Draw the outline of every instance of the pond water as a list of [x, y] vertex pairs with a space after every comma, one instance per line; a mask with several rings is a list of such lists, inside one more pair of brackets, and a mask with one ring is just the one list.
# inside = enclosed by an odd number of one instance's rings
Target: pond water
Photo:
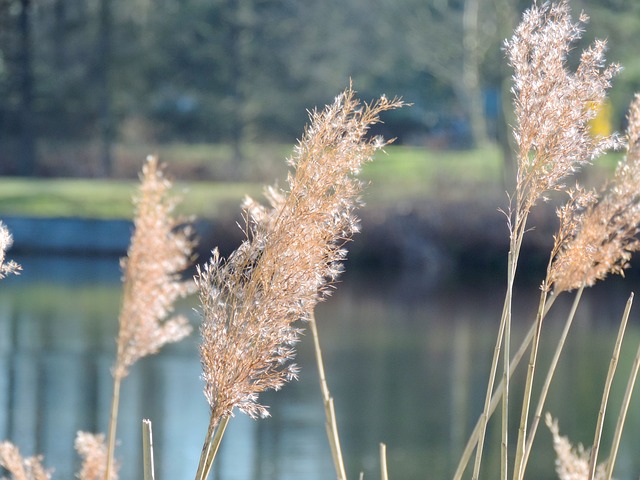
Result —
[[[419, 279], [406, 276], [386, 277], [381, 271], [347, 275], [332, 298], [318, 307], [317, 317], [329, 386], [334, 397], [349, 478], [379, 478], [378, 443], [386, 443], [390, 477], [401, 480], [450, 478], [482, 405], [504, 291], [501, 279], [445, 289], [428, 288]], [[114, 356], [120, 295], [118, 259], [90, 259], [31, 257], [18, 259], [24, 266], [23, 276], [4, 279], [0, 285], [0, 438], [14, 441], [25, 455], [44, 454], [46, 466], [55, 468], [54, 478], [73, 478], [79, 463], [72, 444], [77, 430], [105, 432], [107, 425], [112, 385], [110, 371]], [[141, 419], [153, 421], [156, 473], [158, 479], [193, 479], [208, 420], [208, 409], [202, 392], [196, 335], [136, 364], [123, 384], [118, 433], [121, 479], [141, 478]], [[215, 478], [223, 480], [335, 479], [324, 427], [324, 416], [310, 336], [305, 336], [299, 347], [300, 380], [287, 385], [282, 391], [265, 394], [261, 400], [270, 406], [271, 418], [254, 422], [240, 413], [231, 420], [214, 467]], [[612, 281], [586, 292], [548, 400], [548, 409], [559, 418], [561, 432], [575, 442], [590, 443], [619, 319], [633, 285]], [[607, 454], [623, 392], [640, 337], [637, 306], [632, 313], [605, 424], [603, 456]], [[616, 478], [639, 478], [640, 462], [636, 447], [640, 442], [640, 393], [632, 401], [617, 463]], [[550, 433], [541, 425], [528, 470], [530, 478], [555, 478]], [[521, 338], [535, 310], [538, 294], [535, 285], [525, 285], [516, 290], [514, 342]], [[572, 298], [558, 299], [547, 321], [542, 342], [542, 365], [546, 365]], [[492, 423], [487, 438], [484, 478], [497, 478], [500, 427]], [[189, 302], [180, 305], [197, 326], [198, 319]], [[514, 381], [513, 392], [518, 395], [522, 374]], [[519, 416], [513, 413], [514, 431]]]

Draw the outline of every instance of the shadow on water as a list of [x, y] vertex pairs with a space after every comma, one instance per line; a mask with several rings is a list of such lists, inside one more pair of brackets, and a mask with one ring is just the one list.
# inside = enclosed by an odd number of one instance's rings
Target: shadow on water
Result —
[[[317, 318], [330, 388], [335, 400], [349, 478], [378, 476], [378, 442], [387, 443], [390, 476], [404, 480], [450, 477], [482, 405], [504, 288], [500, 279], [434, 288], [413, 277], [372, 271], [347, 274], [332, 297], [318, 307]], [[25, 455], [43, 453], [46, 465], [56, 469], [55, 478], [72, 478], [79, 465], [72, 445], [77, 430], [106, 431], [111, 391], [110, 369], [114, 355], [120, 297], [120, 274], [117, 258], [21, 258], [25, 274], [4, 280], [0, 289], [0, 439], [12, 439]], [[158, 478], [190, 478], [194, 475], [207, 424], [208, 410], [202, 391], [196, 335], [136, 365], [123, 385], [118, 452], [123, 480], [141, 476], [140, 420], [149, 417], [153, 423]], [[270, 408], [271, 418], [254, 422], [239, 413], [231, 422], [214, 469], [219, 480], [332, 479], [334, 472], [324, 430], [324, 416], [310, 337], [304, 336], [299, 348], [300, 380], [261, 398]], [[575, 442], [590, 443], [619, 317], [630, 290], [629, 285], [613, 280], [586, 293], [548, 401], [548, 409], [559, 418], [561, 431]], [[606, 423], [605, 444], [610, 441], [626, 380], [640, 336], [640, 327], [632, 314]], [[631, 407], [618, 462], [617, 478], [638, 478], [640, 460], [633, 450], [640, 440], [640, 412]], [[539, 293], [533, 283], [516, 290], [514, 342], [521, 338], [534, 313]], [[531, 478], [553, 478], [554, 459], [549, 432], [541, 427], [529, 471]], [[546, 365], [572, 298], [560, 298], [546, 322], [541, 365]], [[496, 478], [500, 428], [491, 423], [488, 435], [486, 478]], [[196, 327], [198, 319], [188, 301], [178, 307], [190, 315]], [[513, 388], [517, 396], [523, 378], [519, 374]]]

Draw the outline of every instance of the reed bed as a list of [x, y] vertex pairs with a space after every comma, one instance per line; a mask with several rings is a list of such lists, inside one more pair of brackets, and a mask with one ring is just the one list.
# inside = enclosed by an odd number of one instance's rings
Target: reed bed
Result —
[[[296, 346], [306, 325], [312, 332], [328, 434], [337, 480], [347, 480], [335, 410], [322, 358], [314, 307], [330, 295], [343, 268], [347, 244], [360, 227], [354, 211], [361, 205], [359, 171], [388, 141], [368, 134], [383, 112], [405, 106], [402, 100], [382, 97], [370, 103], [361, 103], [350, 86], [323, 110], [310, 112], [310, 121], [288, 162], [290, 169], [285, 188], [269, 187], [265, 189], [266, 205], [247, 197], [242, 206], [245, 239], [231, 255], [223, 259], [215, 249], [191, 282], [181, 275], [193, 260], [194, 241], [188, 222], [173, 215], [177, 200], [170, 193], [171, 186], [156, 158], [150, 157], [144, 165], [135, 206], [135, 229], [127, 257], [122, 261], [123, 289], [116, 357], [112, 371], [114, 386], [108, 435], [78, 432], [75, 445], [83, 463], [77, 476], [82, 480], [117, 480], [118, 470], [115, 452], [120, 384], [137, 361], [188, 335], [192, 327], [182, 316], [173, 316], [175, 300], [197, 291], [199, 301], [202, 377], [210, 418], [195, 476], [196, 480], [208, 478], [229, 422], [237, 411], [256, 419], [270, 415], [260, 396], [266, 390], [278, 390], [297, 377]], [[570, 52], [583, 33], [587, 15], [572, 20], [568, 1], [532, 5], [504, 47], [513, 70], [514, 129], [517, 165], [515, 189], [504, 212], [510, 233], [505, 296], [482, 409], [453, 478], [482, 478], [486, 428], [500, 405], [500, 479], [524, 479], [540, 421], [544, 415], [557, 454], [556, 471], [560, 479], [611, 479], [640, 362], [640, 346], [627, 383], [607, 461], [600, 461], [604, 421], [634, 296], [626, 304], [598, 411], [592, 446], [573, 448], [569, 440], [560, 436], [559, 421], [544, 411], [546, 399], [585, 289], [613, 274], [623, 274], [633, 253], [640, 248], [640, 95], [630, 105], [626, 135], [594, 136], [589, 123], [595, 117], [620, 66], [605, 63], [606, 42], [597, 40], [581, 52], [576, 68], [568, 68]], [[531, 211], [546, 201], [551, 192], [566, 199], [557, 210], [558, 226], [532, 324], [516, 350], [511, 336], [513, 289]], [[557, 297], [575, 291], [574, 301], [548, 367], [541, 366], [538, 354], [546, 318]], [[611, 181], [600, 190], [588, 190], [573, 182], [570, 177], [610, 150], [627, 149]], [[16, 480], [41, 480], [51, 478], [40, 457], [23, 457], [14, 444], [0, 443], [0, 465]], [[154, 479], [152, 425], [147, 419], [142, 424], [145, 480]], [[20, 272], [20, 266], [4, 257], [13, 240], [0, 222], [0, 278]], [[511, 377], [528, 353], [522, 398], [516, 398], [510, 387]], [[386, 444], [380, 443], [381, 479], [393, 478], [387, 468]], [[511, 431], [510, 413], [519, 408], [518, 431]], [[534, 381], [540, 370], [547, 373], [538, 390]]]

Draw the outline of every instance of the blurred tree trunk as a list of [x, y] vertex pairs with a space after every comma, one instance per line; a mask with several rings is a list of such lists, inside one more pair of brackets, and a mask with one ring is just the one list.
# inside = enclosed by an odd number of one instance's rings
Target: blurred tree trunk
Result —
[[99, 28], [98, 37], [98, 49], [97, 53], [98, 63], [99, 127], [101, 146], [101, 175], [110, 176], [113, 170], [113, 157], [112, 153], [114, 138], [114, 130], [112, 108], [111, 83], [112, 55], [113, 16], [111, 0], [100, 0], [98, 24]]
[[57, 71], [63, 71], [66, 63], [66, 27], [66, 2], [69, 0], [56, 0], [53, 7], [54, 11], [53, 41], [54, 43], [54, 65]]
[[487, 123], [484, 108], [484, 97], [482, 87], [480, 83], [480, 70], [482, 61], [479, 42], [479, 16], [480, 0], [466, 0], [464, 4], [463, 21], [462, 83], [465, 96], [468, 102], [469, 120], [475, 146], [482, 147], [489, 143]]
[[31, 17], [32, 9], [31, 0], [20, 0], [20, 11], [18, 19], [18, 34], [19, 42], [18, 63], [20, 102], [18, 118], [19, 126], [19, 162], [18, 173], [25, 176], [35, 176], [37, 164], [36, 134], [33, 109], [34, 89], [33, 54]]
[[252, 53], [251, 49], [256, 48], [252, 32], [256, 25], [256, 21], [254, 5], [254, 0], [229, 0], [227, 4], [229, 11], [230, 24], [229, 35], [229, 54], [231, 85], [231, 94], [234, 111], [232, 117], [233, 127], [231, 132], [236, 174], [241, 172], [244, 156], [244, 145], [247, 141], [248, 120], [248, 84], [252, 82], [248, 76], [252, 74], [249, 65], [249, 58]]
[[404, 10], [400, 11], [398, 21], [407, 23], [409, 46], [414, 57], [413, 61], [417, 67], [422, 69], [443, 84], [448, 84], [454, 93], [459, 107], [463, 110], [470, 129], [473, 143], [477, 146], [485, 146], [489, 138], [484, 106], [484, 94], [481, 75], [481, 68], [488, 54], [497, 43], [494, 32], [495, 28], [495, 20], [489, 4], [491, 0], [465, 0], [458, 2], [447, 0], [436, 2], [425, 2], [421, 0], [407, 0]]

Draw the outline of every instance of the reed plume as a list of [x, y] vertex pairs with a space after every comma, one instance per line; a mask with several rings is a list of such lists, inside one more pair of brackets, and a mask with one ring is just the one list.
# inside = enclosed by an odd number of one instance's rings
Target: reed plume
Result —
[[630, 107], [628, 116], [627, 139], [627, 151], [625, 157], [617, 166], [612, 183], [601, 195], [600, 201], [592, 201], [582, 209], [578, 209], [566, 216], [567, 220], [561, 223], [568, 225], [566, 238], [556, 238], [556, 254], [551, 268], [549, 286], [553, 286], [555, 292], [569, 291], [579, 288], [583, 285], [589, 286], [611, 274], [624, 275], [624, 271], [629, 265], [632, 253], [640, 249], [640, 243], [636, 236], [640, 229], [640, 158], [640, 95], [636, 95]]
[[155, 157], [149, 157], [143, 167], [139, 191], [134, 200], [135, 207], [134, 230], [127, 256], [121, 261], [124, 294], [120, 313], [116, 360], [112, 372], [114, 379], [114, 390], [108, 440], [107, 466], [104, 478], [110, 480], [116, 429], [120, 384], [132, 365], [145, 356], [156, 353], [167, 343], [179, 341], [192, 331], [188, 321], [182, 314], [171, 317], [174, 309], [174, 303], [194, 290], [194, 282], [181, 280], [181, 273], [191, 264], [193, 245], [191, 228], [181, 219], [173, 216], [178, 200], [170, 194], [171, 182], [166, 178]]
[[[82, 459], [81, 468], [77, 475], [78, 480], [101, 480], [105, 479], [107, 460], [107, 446], [105, 442], [105, 436], [102, 434], [94, 434], [81, 431], [77, 433], [74, 445], [76, 450]], [[116, 465], [111, 468], [109, 475], [109, 480], [118, 480], [118, 466]]]
[[605, 65], [606, 41], [597, 40], [582, 52], [578, 67], [573, 71], [568, 68], [567, 61], [572, 45], [582, 37], [583, 27], [589, 17], [582, 12], [577, 23], [572, 22], [568, 1], [556, 3], [535, 4], [525, 12], [511, 39], [505, 42], [506, 52], [514, 72], [512, 89], [516, 122], [514, 133], [517, 149], [517, 169], [516, 188], [517, 206], [521, 214], [530, 210], [547, 191], [564, 189], [563, 180], [610, 149], [620, 146], [620, 140], [616, 134], [608, 136], [593, 136], [589, 125], [603, 104], [612, 79], [621, 70], [618, 64]]
[[380, 137], [367, 138], [369, 127], [378, 122], [381, 111], [402, 107], [403, 101], [383, 97], [369, 104], [360, 104], [350, 87], [323, 110], [310, 112], [310, 122], [288, 162], [293, 170], [288, 176], [286, 192], [273, 186], [265, 191], [270, 205], [264, 206], [248, 197], [244, 203], [246, 240], [224, 261], [215, 250], [209, 263], [199, 270], [197, 279], [203, 319], [201, 328], [202, 342], [200, 350], [205, 385], [204, 392], [211, 409], [211, 420], [197, 478], [206, 478], [216, 448], [210, 444], [216, 428], [222, 420], [225, 424], [235, 408], [254, 418], [268, 416], [268, 408], [258, 402], [258, 395], [268, 389], [278, 390], [289, 380], [296, 378], [299, 368], [289, 361], [295, 356], [295, 346], [302, 330], [298, 321], [308, 319], [316, 303], [328, 295], [342, 270], [342, 262], [346, 256], [345, 244], [359, 227], [353, 210], [360, 204], [361, 183], [355, 176], [374, 153], [386, 144]]
[[52, 471], [43, 467], [42, 462], [42, 457], [38, 456], [28, 457], [23, 457], [17, 447], [10, 442], [0, 442], [0, 466], [10, 473], [12, 480], [50, 480]]
[[0, 223], [0, 280], [11, 274], [19, 274], [22, 267], [13, 260], [6, 260], [6, 253], [13, 244], [13, 239], [11, 234], [6, 226], [1, 220]]
[[[553, 444], [556, 455], [556, 470], [559, 480], [589, 480], [590, 460], [590, 451], [585, 449], [581, 443], [577, 447], [573, 447], [568, 438], [560, 435], [557, 420], [552, 418], [550, 414], [546, 414], [545, 421], [551, 432], [553, 437]], [[603, 480], [607, 478], [606, 461], [597, 466], [593, 480]]]
[[[615, 148], [621, 143], [616, 135], [597, 137], [591, 135], [589, 124], [604, 101], [612, 78], [620, 70], [618, 65], [605, 65], [606, 42], [598, 40], [582, 52], [577, 68], [571, 71], [567, 65], [567, 58], [573, 43], [581, 38], [583, 25], [588, 19], [584, 13], [576, 24], [572, 21], [568, 2], [534, 4], [523, 16], [511, 39], [505, 42], [505, 50], [514, 72], [512, 92], [514, 99], [515, 122], [514, 133], [517, 165], [516, 187], [507, 216], [510, 233], [510, 242], [505, 300], [491, 366], [484, 407], [479, 426], [479, 437], [472, 479], [479, 478], [486, 424], [490, 415], [492, 393], [501, 350], [503, 358], [502, 391], [502, 428], [501, 479], [508, 476], [508, 433], [511, 320], [513, 288], [522, 243], [527, 227], [528, 216], [532, 208], [551, 191], [564, 191], [566, 178], [611, 148]], [[528, 396], [531, 392], [525, 392], [514, 470], [515, 479], [520, 477], [528, 410]], [[539, 330], [545, 310], [544, 296], [539, 309], [528, 379], [532, 382]]]

